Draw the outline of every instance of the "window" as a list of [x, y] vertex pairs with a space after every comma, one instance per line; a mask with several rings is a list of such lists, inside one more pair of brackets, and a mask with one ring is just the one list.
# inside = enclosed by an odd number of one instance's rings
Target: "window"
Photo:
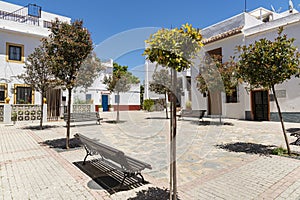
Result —
[[52, 27], [52, 23], [48, 21], [43, 21], [43, 27], [46, 28], [51, 28]]
[[31, 87], [30, 87], [26, 85], [17, 85], [16, 83], [15, 88], [15, 103], [18, 104], [33, 104], [34, 102], [34, 93]]
[[7, 51], [7, 61], [12, 62], [10, 61], [17, 62], [24, 62], [24, 46], [22, 45], [17, 44], [7, 43], [7, 47], [6, 45]]
[[0, 84], [0, 103], [4, 103], [5, 101], [6, 96], [7, 98], [7, 84], [1, 83]]
[[226, 94], [226, 103], [237, 103], [238, 101], [238, 87], [234, 87], [233, 89], [232, 87], [232, 93], [230, 94]]
[[115, 103], [120, 103], [120, 95], [115, 95]]

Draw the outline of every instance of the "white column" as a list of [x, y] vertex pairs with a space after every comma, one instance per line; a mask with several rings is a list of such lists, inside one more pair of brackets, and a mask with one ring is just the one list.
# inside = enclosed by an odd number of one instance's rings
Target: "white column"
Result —
[[44, 104], [43, 107], [43, 122], [47, 122], [47, 104]]
[[11, 123], [12, 106], [9, 104], [4, 104], [4, 123], [9, 124]]

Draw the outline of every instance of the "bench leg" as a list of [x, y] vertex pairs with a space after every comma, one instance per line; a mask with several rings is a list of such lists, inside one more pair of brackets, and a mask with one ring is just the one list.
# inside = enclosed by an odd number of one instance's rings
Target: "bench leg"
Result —
[[126, 177], [130, 177], [129, 173], [124, 172], [124, 176], [121, 183], [120, 184], [120, 188], [122, 186], [126, 178]]
[[142, 181], [142, 183], [145, 183], [144, 178], [141, 173], [137, 173], [136, 176], [140, 175], [139, 176], [141, 177]]
[[83, 165], [85, 165], [86, 160], [89, 155], [91, 155], [91, 154], [85, 146], [84, 146], [87, 154], [86, 155], [83, 161]]

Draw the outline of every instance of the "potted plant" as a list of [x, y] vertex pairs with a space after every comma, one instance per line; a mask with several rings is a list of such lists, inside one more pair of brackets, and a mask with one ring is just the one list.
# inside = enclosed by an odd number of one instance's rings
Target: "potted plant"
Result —
[[5, 99], [5, 103], [8, 104], [9, 104], [10, 100], [10, 97], [6, 97]]
[[17, 112], [13, 112], [11, 115], [11, 122], [12, 120], [14, 125], [15, 124], [17, 120]]
[[192, 108], [192, 102], [188, 100], [187, 102], [186, 100], [186, 110], [191, 110]]

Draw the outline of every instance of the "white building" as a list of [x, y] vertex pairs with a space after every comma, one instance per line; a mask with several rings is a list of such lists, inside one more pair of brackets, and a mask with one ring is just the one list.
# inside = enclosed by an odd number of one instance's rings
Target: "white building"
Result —
[[[203, 29], [202, 32], [204, 45], [203, 49], [208, 53], [221, 55], [223, 62], [229, 60], [230, 56], [234, 56], [236, 51], [236, 47], [240, 45], [248, 45], [262, 38], [273, 40], [277, 35], [278, 28], [284, 26], [284, 32], [290, 38], [295, 38], [295, 46], [300, 47], [300, 17], [300, 13], [292, 8], [282, 13], [277, 13], [261, 7], [250, 12], [245, 12]], [[200, 71], [194, 67], [191, 70], [190, 83], [191, 81], [191, 93], [192, 109], [206, 109], [208, 115], [222, 115], [229, 118], [256, 120], [277, 120], [277, 111], [276, 106], [270, 91], [258, 90], [247, 92], [244, 84], [238, 86], [235, 93], [230, 96], [224, 94], [211, 94], [205, 95], [200, 93], [197, 89], [197, 83], [196, 78]], [[292, 78], [292, 79], [275, 87], [277, 91], [279, 100], [285, 121], [295, 121], [300, 122], [300, 86], [300, 79]], [[184, 82], [183, 88], [188, 88], [188, 82]], [[184, 109], [184, 101], [181, 105]], [[188, 99], [187, 97], [182, 99]]]
[[[10, 98], [10, 104], [40, 104], [41, 102], [40, 94], [34, 91], [27, 85], [23, 84], [22, 80], [17, 80], [17, 76], [24, 72], [23, 69], [25, 61], [27, 56], [32, 53], [37, 46], [40, 45], [40, 41], [43, 37], [47, 37], [50, 33], [49, 28], [51, 22], [57, 18], [62, 21], [71, 22], [70, 18], [42, 11], [41, 7], [33, 4], [30, 4], [26, 6], [21, 6], [1, 1], [0, 2], [0, 103], [4, 103], [6, 98]], [[60, 106], [61, 96], [59, 96], [56, 101], [55, 99], [50, 100], [48, 109], [56, 110], [55, 106]], [[55, 92], [60, 95], [60, 92]], [[52, 93], [56, 91], [53, 89]]]
[[[112, 76], [113, 72], [113, 60], [109, 59], [108, 61], [101, 61], [105, 68], [106, 68], [94, 82], [91, 87], [89, 87], [86, 92], [81, 88], [75, 88], [73, 96], [73, 103], [76, 103], [76, 101], [80, 101], [89, 103], [94, 105], [96, 111], [102, 110], [103, 111], [116, 110], [118, 100], [120, 104], [120, 110], [126, 111], [131, 110], [140, 110], [140, 84], [132, 85], [128, 92], [120, 93], [118, 97], [118, 95], [107, 90], [107, 86], [103, 82], [105, 77]], [[67, 90], [62, 94], [66, 97]]]

